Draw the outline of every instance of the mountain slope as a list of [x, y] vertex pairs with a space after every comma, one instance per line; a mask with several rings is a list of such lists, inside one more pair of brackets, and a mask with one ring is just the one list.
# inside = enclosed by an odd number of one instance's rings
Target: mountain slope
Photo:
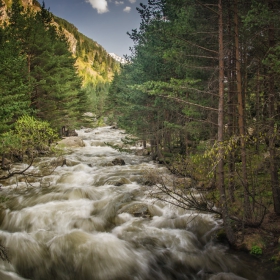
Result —
[[[78, 73], [82, 77], [84, 86], [91, 85], [96, 87], [101, 84], [106, 84], [112, 80], [113, 73], [119, 69], [119, 62], [112, 58], [101, 45], [79, 32], [75, 26], [64, 19], [54, 16], [54, 25], [56, 25], [59, 32], [62, 32], [69, 42], [69, 49], [77, 59], [76, 65]], [[26, 9], [29, 6], [32, 10], [36, 11], [40, 10], [41, 6], [37, 0], [20, 0], [22, 4]], [[7, 9], [12, 5], [12, 0], [4, 0], [4, 6], [1, 10], [0, 24], [8, 20]]]

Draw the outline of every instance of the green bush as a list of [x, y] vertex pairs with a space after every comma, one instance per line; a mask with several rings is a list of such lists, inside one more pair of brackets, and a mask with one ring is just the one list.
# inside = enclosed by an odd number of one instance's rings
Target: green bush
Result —
[[28, 116], [23, 116], [17, 121], [15, 125], [15, 129], [1, 135], [0, 148], [0, 153], [15, 153], [17, 152], [24, 153], [28, 150], [31, 151], [35, 149], [39, 150], [44, 149], [50, 146], [50, 144], [58, 139], [58, 135], [50, 126], [48, 122], [37, 120], [35, 118]]
[[259, 246], [255, 245], [253, 246], [252, 247], [250, 253], [250, 254], [255, 255], [262, 255], [262, 253], [263, 253], [261, 248]]

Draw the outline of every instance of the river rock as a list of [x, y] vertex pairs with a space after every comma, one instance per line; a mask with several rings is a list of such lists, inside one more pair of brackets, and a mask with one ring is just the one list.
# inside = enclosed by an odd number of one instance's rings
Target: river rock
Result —
[[138, 149], [137, 151], [136, 149], [135, 155], [140, 156], [147, 156], [151, 153], [146, 149]]
[[125, 165], [125, 163], [123, 159], [119, 158], [116, 158], [112, 161], [113, 165]]
[[143, 203], [139, 203], [135, 202], [135, 203], [127, 205], [121, 208], [118, 212], [118, 214], [124, 213], [128, 213], [136, 217], [142, 217], [144, 218], [151, 217], [151, 213], [150, 213], [148, 205], [147, 205]]
[[131, 181], [123, 177], [121, 178], [119, 178], [115, 180], [113, 179], [114, 180], [110, 180], [106, 181], [106, 184], [109, 185], [120, 186], [126, 184], [131, 184]]
[[115, 165], [111, 162], [108, 162], [106, 163], [105, 163], [101, 166], [108, 166], [106, 167], [113, 166]]
[[8, 159], [6, 158], [3, 158], [2, 162], [1, 160], [1, 168], [2, 170], [6, 170], [10, 169], [11, 163], [12, 162]]
[[76, 166], [76, 165], [80, 164], [80, 162], [72, 160], [66, 159], [66, 165], [69, 166]]
[[57, 143], [60, 145], [68, 147], [84, 147], [85, 145], [82, 139], [82, 138], [75, 136], [70, 136], [72, 137], [68, 137], [64, 139], [63, 139]]

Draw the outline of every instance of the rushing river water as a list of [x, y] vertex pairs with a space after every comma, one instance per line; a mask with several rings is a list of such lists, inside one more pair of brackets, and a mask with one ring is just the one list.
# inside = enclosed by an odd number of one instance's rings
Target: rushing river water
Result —
[[[11, 179], [9, 187], [5, 187], [5, 192], [11, 196], [1, 211], [0, 243], [8, 249], [10, 262], [0, 262], [0, 280], [28, 279], [49, 280], [57, 279], [66, 280], [144, 280], [157, 279], [161, 280], [184, 279], [218, 280], [227, 279], [265, 279], [246, 268], [236, 257], [226, 253], [227, 248], [212, 241], [213, 234], [221, 225], [212, 215], [194, 215], [189, 211], [184, 211], [168, 204], [153, 201], [147, 195], [147, 187], [140, 184], [144, 171], [152, 169], [165, 169], [151, 162], [149, 158], [119, 152], [105, 145], [104, 142], [118, 143], [123, 136], [123, 131], [102, 127], [87, 133], [83, 130], [77, 131], [85, 143], [85, 147], [73, 149], [73, 153], [66, 155], [66, 165], [58, 167], [51, 175], [45, 177], [41, 183], [34, 183], [33, 187], [27, 187], [24, 182], [16, 183], [15, 178]], [[126, 166], [107, 164], [118, 157], [124, 159]], [[52, 159], [43, 159], [47, 162]]]

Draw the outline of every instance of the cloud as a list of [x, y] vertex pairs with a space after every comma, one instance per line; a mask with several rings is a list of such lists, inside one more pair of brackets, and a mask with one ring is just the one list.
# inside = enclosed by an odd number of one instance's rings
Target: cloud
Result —
[[117, 5], [121, 5], [125, 3], [122, 1], [115, 1], [116, 6]]
[[131, 9], [131, 7], [127, 7], [129, 6], [125, 7], [123, 11], [129, 13]]
[[109, 11], [108, 8], [107, 0], [86, 0], [86, 2], [91, 4], [94, 9], [96, 9], [99, 14], [105, 13]]
[[136, 0], [129, 0], [129, 2], [133, 4], [134, 3], [136, 3]]

